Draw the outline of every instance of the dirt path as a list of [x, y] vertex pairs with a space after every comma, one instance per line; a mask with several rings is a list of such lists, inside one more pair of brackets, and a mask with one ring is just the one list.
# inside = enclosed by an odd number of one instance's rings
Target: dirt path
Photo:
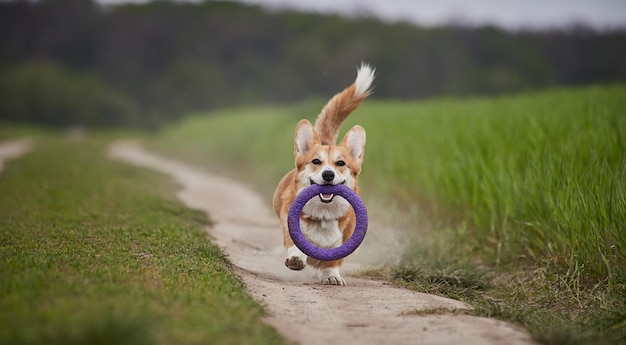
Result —
[[208, 230], [215, 243], [224, 249], [242, 277], [253, 297], [265, 306], [269, 313], [265, 320], [288, 339], [300, 344], [455, 344], [533, 344], [526, 332], [500, 321], [466, 315], [441, 314], [415, 315], [414, 311], [441, 308], [453, 310], [468, 308], [463, 302], [392, 287], [380, 282], [359, 279], [350, 276], [349, 271], [367, 266], [368, 262], [381, 256], [375, 249], [384, 236], [377, 235], [375, 227], [370, 226], [366, 240], [357, 254], [350, 256], [344, 270], [348, 287], [321, 286], [307, 269], [302, 272], [290, 271], [283, 265], [284, 257], [280, 228], [266, 201], [241, 184], [224, 177], [211, 175], [179, 162], [158, 156], [131, 142], [118, 142], [110, 146], [110, 156], [133, 164], [154, 169], [170, 175], [182, 186], [178, 196], [190, 207], [206, 211], [216, 224]]
[[27, 139], [20, 139], [22, 140], [17, 140], [2, 142], [0, 144], [0, 171], [3, 171], [5, 161], [14, 158], [18, 157], [24, 154], [30, 150], [32, 146], [31, 140]]

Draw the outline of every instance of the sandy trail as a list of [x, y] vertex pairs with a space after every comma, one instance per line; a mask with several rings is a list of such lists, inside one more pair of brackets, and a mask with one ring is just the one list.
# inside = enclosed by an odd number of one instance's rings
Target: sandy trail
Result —
[[278, 221], [271, 212], [268, 203], [244, 185], [224, 177], [209, 174], [182, 163], [156, 155], [131, 142], [117, 142], [110, 146], [109, 156], [136, 165], [151, 168], [170, 175], [181, 185], [179, 198], [190, 207], [207, 212], [216, 225], [207, 230], [213, 239], [229, 256], [253, 297], [265, 306], [269, 313], [265, 320], [288, 339], [300, 344], [455, 344], [534, 344], [525, 331], [500, 321], [466, 315], [441, 314], [415, 315], [414, 311], [441, 308], [452, 310], [468, 308], [459, 301], [392, 287], [384, 283], [351, 277], [349, 271], [368, 266], [368, 260], [379, 258], [375, 249], [384, 237], [376, 234], [377, 229], [370, 226], [366, 240], [357, 254], [349, 257], [343, 270], [348, 286], [321, 286], [308, 269], [297, 273], [284, 267], [284, 251]]
[[0, 143], [0, 171], [3, 171], [5, 161], [18, 157], [28, 152], [32, 147], [32, 143], [30, 139], [21, 139], [19, 140], [8, 141]]

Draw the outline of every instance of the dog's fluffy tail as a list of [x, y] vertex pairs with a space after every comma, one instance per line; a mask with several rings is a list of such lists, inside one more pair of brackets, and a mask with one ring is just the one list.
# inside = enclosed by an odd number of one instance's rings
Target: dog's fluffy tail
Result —
[[322, 145], [335, 145], [341, 125], [346, 118], [350, 115], [371, 92], [370, 88], [375, 76], [375, 69], [368, 64], [362, 63], [357, 72], [357, 76], [354, 83], [330, 99], [318, 116], [314, 126]]

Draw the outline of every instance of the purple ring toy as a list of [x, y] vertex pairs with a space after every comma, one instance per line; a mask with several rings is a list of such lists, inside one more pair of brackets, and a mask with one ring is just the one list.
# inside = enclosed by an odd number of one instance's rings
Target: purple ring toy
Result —
[[[365, 237], [368, 225], [367, 211], [364, 204], [358, 195], [352, 190], [343, 184], [333, 185], [321, 185], [313, 184], [300, 192], [292, 203], [288, 213], [288, 226], [290, 235], [295, 244], [302, 252], [308, 256], [319, 260], [326, 261], [338, 260], [351, 254], [361, 244]], [[306, 203], [311, 199], [321, 193], [331, 193], [342, 197], [349, 202], [355, 212], [356, 218], [356, 225], [353, 235], [344, 243], [340, 246], [335, 248], [320, 248], [310, 243], [305, 237], [300, 228], [300, 215]]]

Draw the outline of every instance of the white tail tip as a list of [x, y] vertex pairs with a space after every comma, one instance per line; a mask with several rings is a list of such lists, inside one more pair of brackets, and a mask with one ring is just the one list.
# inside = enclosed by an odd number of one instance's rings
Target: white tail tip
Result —
[[357, 71], [357, 76], [355, 82], [355, 97], [359, 97], [363, 95], [366, 95], [370, 93], [370, 87], [375, 77], [375, 69], [370, 65], [363, 62]]

